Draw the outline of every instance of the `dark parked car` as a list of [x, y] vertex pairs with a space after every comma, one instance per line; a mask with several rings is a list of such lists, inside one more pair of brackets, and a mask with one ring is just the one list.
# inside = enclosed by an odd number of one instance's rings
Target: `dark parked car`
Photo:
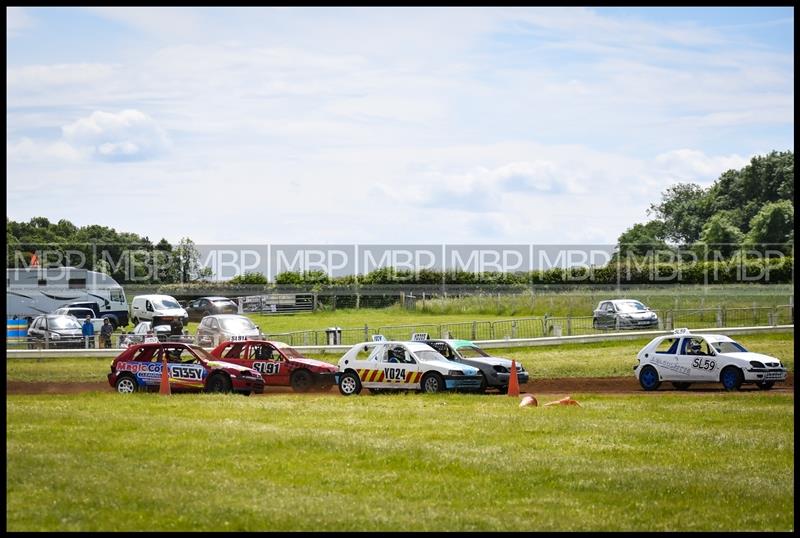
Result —
[[199, 321], [204, 317], [209, 315], [224, 314], [238, 314], [238, 305], [234, 300], [224, 297], [202, 297], [188, 302], [185, 308], [189, 316], [189, 320], [194, 321]]
[[613, 300], [601, 301], [593, 313], [593, 325], [594, 329], [609, 328], [629, 329], [644, 328], [658, 328], [658, 316], [640, 301], [627, 299], [621, 299], [619, 300]]
[[28, 330], [29, 348], [39, 348], [44, 347], [46, 342], [52, 347], [84, 347], [84, 342], [82, 334], [82, 327], [75, 317], [68, 315], [55, 315], [49, 314], [37, 316], [32, 322]]

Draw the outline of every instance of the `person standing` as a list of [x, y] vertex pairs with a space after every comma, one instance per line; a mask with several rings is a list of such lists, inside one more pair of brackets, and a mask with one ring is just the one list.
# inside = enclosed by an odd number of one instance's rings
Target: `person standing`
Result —
[[104, 318], [104, 323], [101, 329], [101, 336], [104, 348], [111, 348], [111, 336], [113, 332], [113, 327], [110, 322], [109, 318]]
[[86, 348], [95, 348], [94, 341], [94, 326], [91, 320], [91, 316], [87, 315], [83, 324], [82, 329], [82, 334], [84, 338]]

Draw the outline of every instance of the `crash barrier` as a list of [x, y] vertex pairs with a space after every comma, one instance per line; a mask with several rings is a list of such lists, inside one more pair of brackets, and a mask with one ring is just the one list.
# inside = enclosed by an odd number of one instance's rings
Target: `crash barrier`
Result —
[[600, 324], [592, 316], [530, 317], [491, 321], [485, 320], [453, 323], [397, 325], [371, 327], [367, 324], [356, 328], [333, 328], [275, 333], [266, 333], [269, 339], [282, 341], [293, 346], [314, 346], [336, 344], [352, 344], [371, 340], [373, 335], [382, 335], [389, 339], [408, 339], [412, 333], [427, 333], [433, 338], [450, 338], [472, 340], [535, 338], [551, 336], [567, 336], [605, 333], [611, 331], [630, 330], [637, 331], [657, 329], [670, 330], [677, 327], [699, 328], [749, 326], [775, 326], [793, 323], [793, 305], [779, 305], [763, 307], [727, 308], [720, 306], [715, 308], [656, 310], [658, 320], [655, 326], [627, 326], [618, 319], [611, 325]]
[[[547, 346], [551, 345], [585, 343], [621, 340], [632, 340], [658, 336], [671, 333], [671, 330], [656, 330], [652, 331], [637, 331], [609, 332], [596, 334], [550, 337], [485, 340], [475, 340], [476, 344], [485, 349], [500, 348]], [[7, 349], [7, 358], [26, 358], [37, 359], [67, 357], [116, 357], [123, 349]], [[728, 335], [790, 332], [794, 332], [794, 324], [787, 325], [748, 327], [726, 327], [698, 329], [691, 329], [696, 333], [720, 333]], [[351, 345], [326, 345], [298, 345], [292, 346], [301, 353], [319, 355], [329, 354], [338, 358], [352, 347]]]

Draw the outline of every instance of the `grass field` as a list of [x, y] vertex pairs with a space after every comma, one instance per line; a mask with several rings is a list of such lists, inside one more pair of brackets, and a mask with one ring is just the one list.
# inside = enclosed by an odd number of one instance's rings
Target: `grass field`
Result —
[[[628, 341], [610, 341], [587, 344], [575, 344], [491, 350], [493, 354], [519, 360], [529, 371], [532, 379], [560, 377], [600, 377], [632, 375], [631, 367], [635, 362], [636, 353], [650, 340], [646, 338]], [[87, 382], [105, 380], [112, 358], [78, 358], [26, 359], [7, 359], [6, 372], [8, 381], [50, 381], [54, 382], [73, 381]], [[734, 337], [747, 348], [780, 358], [790, 370], [794, 372], [794, 340], [792, 332], [744, 335]], [[326, 354], [309, 356], [335, 364], [338, 360], [339, 355]]]
[[320, 395], [287, 395], [252, 398], [229, 395], [178, 395], [166, 398], [153, 394], [94, 393], [68, 396], [7, 396], [7, 530], [92, 531], [160, 530], [253, 531], [306, 530], [379, 530], [664, 531], [793, 530], [794, 517], [794, 397], [789, 394], [740, 393], [607, 396], [574, 394], [583, 407], [518, 408], [516, 398], [451, 394], [345, 398]]

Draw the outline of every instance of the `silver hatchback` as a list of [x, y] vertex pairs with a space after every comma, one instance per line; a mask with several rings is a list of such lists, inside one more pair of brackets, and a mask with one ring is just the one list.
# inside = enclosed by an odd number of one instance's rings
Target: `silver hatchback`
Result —
[[221, 314], [206, 316], [201, 320], [196, 332], [197, 344], [203, 346], [215, 346], [226, 340], [231, 340], [253, 338], [258, 338], [261, 334], [260, 328], [251, 321], [247, 316], [232, 314]]

